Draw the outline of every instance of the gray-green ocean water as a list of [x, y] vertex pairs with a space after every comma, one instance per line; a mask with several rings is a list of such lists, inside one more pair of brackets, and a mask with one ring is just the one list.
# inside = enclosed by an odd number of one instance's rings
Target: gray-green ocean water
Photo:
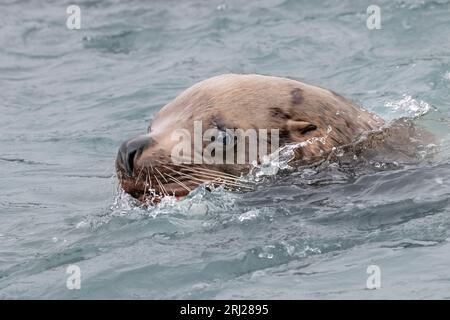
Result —
[[[381, 10], [381, 30], [369, 30], [366, 26], [367, 8], [373, 1], [304, 1], [286, 0], [240, 1], [231, 0], [193, 1], [129, 1], [107, 0], [53, 1], [0, 0], [0, 298], [152, 298], [225, 298], [326, 298], [401, 298], [450, 298], [450, 151], [449, 144], [450, 96], [450, 0], [421, 1], [417, 0], [376, 1]], [[268, 74], [289, 77], [330, 88], [390, 120], [403, 116], [418, 117], [416, 121], [430, 129], [439, 138], [440, 150], [431, 162], [385, 170], [381, 168], [353, 179], [333, 166], [324, 172], [298, 171], [260, 184], [256, 190], [243, 194], [219, 190], [208, 192], [201, 188], [180, 202], [168, 201], [153, 209], [140, 208], [118, 191], [113, 162], [120, 142], [144, 132], [152, 115], [183, 90], [201, 79], [227, 72]], [[66, 8], [71, 3], [81, 7], [81, 30], [66, 29]], [[81, 290], [67, 290], [67, 266], [76, 264], [81, 270]], [[378, 265], [381, 271], [381, 289], [366, 290], [367, 266]]]

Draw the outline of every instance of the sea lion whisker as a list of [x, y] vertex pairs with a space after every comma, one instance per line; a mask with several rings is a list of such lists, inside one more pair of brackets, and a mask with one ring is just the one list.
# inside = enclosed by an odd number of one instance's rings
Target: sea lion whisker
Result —
[[[210, 177], [217, 178], [221, 178], [225, 180], [230, 180], [233, 182], [241, 181], [241, 178], [237, 176], [232, 176], [234, 175], [224, 173], [219, 171], [208, 169], [201, 167], [194, 167], [192, 168], [187, 166], [179, 165], [180, 164], [176, 165], [182, 167], [182, 169], [180, 170], [187, 170], [190, 172], [201, 173]], [[177, 171], [178, 175], [179, 173], [180, 175], [181, 171]], [[158, 162], [162, 164], [164, 163], [160, 161], [159, 161]]]
[[168, 196], [167, 192], [162, 184], [159, 180], [156, 175], [154, 177], [156, 180], [164, 196]]
[[[165, 194], [166, 195], [167, 195], [168, 197], [169, 193], [166, 188], [165, 188], [163, 183], [158, 180], [159, 183]], [[156, 167], [155, 170], [159, 175], [160, 175], [162, 179], [164, 179], [167, 184], [168, 181], [167, 180]], [[156, 179], [156, 176], [155, 177]]]
[[[205, 180], [206, 182], [210, 181], [214, 183], [214, 182], [218, 182], [219, 183], [227, 186], [231, 186], [243, 188], [250, 190], [253, 189], [251, 186], [247, 185], [237, 182], [225, 180], [220, 177], [218, 177], [212, 180]], [[191, 173], [195, 176], [199, 176], [202, 177], [203, 175], [203, 173]]]
[[[217, 170], [209, 169], [202, 167], [196, 167], [196, 169], [200, 169], [204, 171], [219, 173], [224, 176], [229, 176], [231, 178], [239, 179], [239, 176], [227, 173], [222, 172]], [[178, 164], [176, 165], [187, 169], [192, 169], [191, 167], [184, 165], [180, 164]]]
[[[154, 188], [153, 186], [152, 179], [152, 177], [148, 168], [147, 169], [147, 176], [149, 180], [150, 184], [150, 190], [153, 190], [153, 192], [156, 196], [156, 184]], [[157, 180], [155, 176], [153, 174], [153, 177]]]
[[146, 195], [147, 187], [148, 174], [146, 178], [146, 183], [144, 183], [143, 197], [141, 198], [144, 200]]
[[139, 172], [137, 179], [136, 177], [135, 185], [135, 187], [140, 179], [140, 177], [143, 171], [144, 167], [141, 167], [140, 171]]
[[189, 172], [197, 174], [204, 176], [205, 176], [217, 179], [221, 179], [224, 181], [235, 183], [246, 182], [238, 179], [233, 179], [216, 174], [209, 173], [205, 172], [200, 172], [193, 170], [189, 171]]
[[[155, 169], [166, 183], [170, 183], [169, 182], [166, 178], [166, 174], [165, 173], [161, 173], [156, 167]], [[175, 196], [175, 192], [171, 187], [172, 195]], [[166, 192], [168, 193], [167, 190]]]
[[221, 177], [221, 178], [230, 180], [235, 181], [237, 181], [241, 179], [237, 177], [232, 177], [224, 175], [223, 174], [219, 172], [215, 172], [211, 171], [202, 170], [202, 168], [183, 168], [179, 170], [182, 170], [192, 172], [204, 173], [206, 175], [217, 177]]
[[152, 171], [154, 171], [154, 168], [150, 160], [149, 164]]
[[189, 192], [193, 191], [183, 183], [174, 177], [168, 174], [165, 175], [168, 177], [172, 180], [179, 185], [185, 189]]
[[[169, 179], [170, 179], [182, 187], [190, 192], [192, 189], [190, 188], [185, 184], [184, 183], [173, 176], [167, 173], [164, 173], [165, 176], [169, 177]], [[170, 170], [176, 174], [182, 177], [186, 175], [178, 171], [171, 168], [167, 167], [163, 165], [165, 168]], [[200, 182], [193, 182], [197, 184], [197, 186], [196, 187], [205, 181], [201, 180]], [[161, 172], [155, 168], [156, 172], [157, 170], [161, 175]], [[163, 162], [158, 161], [158, 162], [162, 163]], [[167, 183], [167, 180], [166, 181]]]
[[204, 180], [198, 179], [188, 174], [177, 171], [169, 167], [163, 165], [161, 165], [165, 168], [172, 171], [172, 172], [177, 173], [183, 176], [190, 177], [188, 178], [193, 178], [198, 181], [205, 182]]
[[155, 167], [155, 171], [163, 178], [166, 183], [168, 182], [164, 175], [156, 168]]
[[[163, 165], [163, 167], [176, 173], [180, 173], [185, 176], [189, 177], [189, 178], [197, 181], [201, 181], [203, 183], [208, 183], [220, 182], [220, 181], [207, 179], [201, 179], [192, 175], [186, 173], [180, 172], [177, 171], [169, 167]], [[250, 189], [253, 189], [250, 187], [239, 183], [228, 181], [221, 181], [221, 185], [222, 184], [223, 184], [227, 186], [232, 186]], [[200, 174], [202, 173], [197, 173]]]

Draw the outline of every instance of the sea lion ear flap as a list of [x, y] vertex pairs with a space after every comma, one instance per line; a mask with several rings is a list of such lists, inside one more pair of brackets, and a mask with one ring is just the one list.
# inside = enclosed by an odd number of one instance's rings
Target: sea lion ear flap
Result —
[[288, 120], [287, 123], [287, 128], [293, 137], [294, 136], [300, 136], [317, 129], [317, 126], [309, 122], [304, 121], [292, 120]]

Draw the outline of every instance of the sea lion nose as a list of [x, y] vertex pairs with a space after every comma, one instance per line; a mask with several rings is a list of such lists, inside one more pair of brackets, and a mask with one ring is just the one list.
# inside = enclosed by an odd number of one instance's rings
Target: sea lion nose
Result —
[[142, 135], [127, 141], [123, 142], [119, 149], [117, 158], [117, 162], [125, 169], [127, 175], [131, 177], [133, 174], [134, 161], [136, 157], [140, 155], [151, 143], [151, 138], [147, 135]]

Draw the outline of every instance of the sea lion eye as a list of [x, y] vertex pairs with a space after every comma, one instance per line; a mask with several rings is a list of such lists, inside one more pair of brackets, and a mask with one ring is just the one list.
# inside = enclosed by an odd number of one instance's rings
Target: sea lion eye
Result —
[[317, 126], [313, 124], [311, 124], [307, 126], [303, 129], [301, 131], [302, 134], [305, 134], [311, 131], [313, 131], [317, 129]]
[[223, 131], [219, 131], [216, 137], [216, 141], [219, 143], [224, 144], [222, 145], [226, 146], [230, 145], [233, 140], [232, 135], [231, 137], [230, 133]]
[[311, 131], [317, 130], [317, 126], [309, 122], [304, 121], [300, 120], [288, 120], [287, 123], [287, 128], [292, 132], [297, 132], [303, 135]]

